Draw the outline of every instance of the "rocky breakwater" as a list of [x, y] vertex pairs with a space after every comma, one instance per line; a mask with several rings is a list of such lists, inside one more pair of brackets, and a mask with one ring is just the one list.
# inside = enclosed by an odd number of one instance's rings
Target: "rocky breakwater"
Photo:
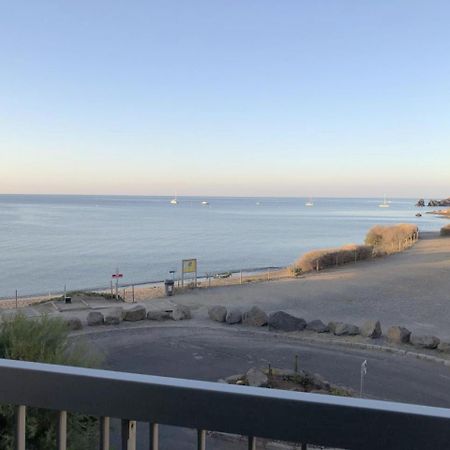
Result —
[[427, 204], [424, 199], [419, 199], [417, 203], [416, 202], [416, 207], [426, 207], [424, 206], [433, 207], [446, 207], [450, 206], [450, 197], [445, 199], [440, 200], [430, 199]]

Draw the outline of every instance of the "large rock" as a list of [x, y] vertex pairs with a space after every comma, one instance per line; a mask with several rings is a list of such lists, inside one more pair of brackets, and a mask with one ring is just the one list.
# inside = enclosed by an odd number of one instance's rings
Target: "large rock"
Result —
[[172, 319], [171, 312], [170, 312], [163, 310], [151, 310], [147, 312], [147, 318], [148, 320], [161, 321]]
[[358, 335], [359, 333], [359, 329], [357, 326], [340, 322], [336, 322], [334, 329], [334, 334], [338, 336], [351, 336]]
[[366, 337], [373, 338], [377, 338], [381, 337], [382, 333], [382, 331], [380, 321], [376, 320], [369, 320], [364, 323], [362, 327], [360, 327], [360, 331], [361, 335]]
[[88, 326], [93, 326], [100, 325], [104, 323], [104, 317], [102, 313], [98, 311], [90, 311], [87, 316], [87, 322]]
[[219, 322], [225, 322], [225, 321], [227, 314], [227, 309], [223, 306], [218, 306], [213, 306], [212, 307], [208, 309], [208, 314], [211, 320], [213, 320]]
[[242, 316], [242, 323], [246, 325], [258, 327], [266, 325], [268, 320], [267, 314], [257, 306], [253, 306], [250, 310], [245, 312]]
[[307, 330], [312, 331], [319, 333], [325, 333], [330, 331], [329, 327], [322, 322], [322, 321], [318, 319], [307, 323], [306, 328]]
[[268, 323], [269, 329], [284, 331], [288, 332], [295, 331], [299, 331], [303, 330], [306, 326], [306, 322], [304, 319], [293, 316], [283, 311], [278, 311], [269, 315], [268, 319]]
[[431, 200], [428, 202], [428, 206], [434, 207], [439, 206], [450, 206], [450, 198], [446, 198], [448, 199], [438, 200]]
[[410, 336], [410, 343], [416, 347], [420, 348], [433, 349], [437, 348], [440, 342], [440, 341], [437, 337], [429, 335], [418, 335], [414, 333]]
[[439, 351], [450, 354], [450, 341], [441, 341], [437, 347]]
[[177, 321], [191, 319], [191, 313], [190, 309], [186, 306], [182, 305], [177, 305], [173, 310], [171, 314], [172, 319]]
[[115, 308], [113, 309], [107, 310], [104, 314], [104, 323], [107, 325], [115, 325], [119, 324], [122, 320], [123, 316], [123, 309], [121, 308]]
[[250, 386], [259, 387], [263, 387], [267, 386], [268, 382], [268, 377], [260, 370], [256, 368], [253, 368], [249, 369], [246, 375], [247, 383]]
[[225, 318], [226, 323], [231, 324], [237, 324], [241, 322], [242, 320], [242, 313], [240, 309], [236, 308], [233, 308], [227, 312], [226, 319]]
[[82, 329], [82, 324], [81, 320], [77, 317], [70, 317], [65, 319], [65, 322], [68, 328], [73, 331]]
[[146, 317], [146, 310], [144, 306], [140, 305], [136, 305], [124, 311], [123, 318], [124, 321], [130, 321], [132, 322], [144, 320]]
[[329, 331], [332, 333], [334, 333], [335, 329], [336, 329], [336, 325], [341, 322], [330, 321], [327, 326], [328, 326]]
[[399, 326], [393, 326], [388, 329], [387, 336], [389, 341], [393, 343], [399, 344], [404, 343], [408, 343], [410, 340], [411, 333], [407, 328]]

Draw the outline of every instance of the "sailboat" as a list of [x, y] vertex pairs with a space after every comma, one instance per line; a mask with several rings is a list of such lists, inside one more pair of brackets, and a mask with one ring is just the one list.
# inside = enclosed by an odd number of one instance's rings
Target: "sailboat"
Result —
[[382, 208], [389, 208], [390, 206], [389, 202], [387, 200], [386, 195], [384, 195], [384, 199], [383, 203], [379, 204], [379, 207]]
[[175, 199], [174, 197], [171, 201], [170, 199], [170, 204], [175, 205], [179, 204], [178, 203], [177, 194], [175, 195]]
[[314, 205], [313, 200], [312, 202], [312, 198], [310, 198], [305, 204], [305, 206], [309, 207], [313, 207]]
[[209, 202], [207, 201], [203, 201], [200, 203], [204, 206], [208, 206], [209, 204]]

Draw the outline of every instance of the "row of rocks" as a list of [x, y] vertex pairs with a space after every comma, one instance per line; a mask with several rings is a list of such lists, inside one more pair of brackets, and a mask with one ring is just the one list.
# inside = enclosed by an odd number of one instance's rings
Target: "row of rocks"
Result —
[[[169, 310], [151, 310], [147, 312], [146, 308], [142, 305], [136, 305], [127, 309], [119, 307], [109, 309], [102, 311], [95, 310], [88, 313], [86, 320], [88, 326], [109, 325], [117, 325], [124, 321], [133, 322], [145, 320], [145, 319], [158, 321], [169, 320], [185, 320], [191, 318], [191, 313], [189, 308], [180, 304]], [[80, 330], [83, 326], [81, 319], [74, 317], [67, 317], [66, 323], [70, 330]]]
[[390, 342], [397, 344], [410, 344], [418, 348], [431, 349], [437, 349], [441, 351], [446, 353], [450, 353], [450, 342], [445, 341], [441, 341], [438, 337], [431, 335], [423, 335], [417, 334], [412, 332], [406, 328], [401, 326], [394, 326], [390, 327], [387, 333], [387, 337]]
[[[211, 319], [215, 321], [231, 324], [236, 324], [241, 323], [245, 325], [259, 327], [267, 325], [270, 330], [287, 332], [291, 332], [307, 330], [319, 333], [331, 333], [337, 336], [353, 336], [360, 335], [364, 337], [374, 339], [381, 338], [383, 334], [380, 321], [376, 320], [368, 320], [361, 327], [343, 322], [331, 321], [327, 325], [318, 319], [308, 322], [302, 318], [294, 316], [283, 311], [277, 311], [268, 315], [261, 309], [257, 306], [253, 306], [250, 310], [243, 312], [238, 308], [232, 308], [228, 310], [223, 306], [214, 306], [208, 309], [208, 314]], [[450, 353], [450, 342], [442, 341], [435, 336], [416, 334], [401, 326], [393, 326], [388, 329], [386, 337], [390, 343], [399, 344], [410, 344], [417, 348], [426, 349], [437, 349], [446, 353]]]
[[244, 325], [255, 326], [265, 326], [268, 322], [268, 317], [266, 313], [257, 306], [252, 307], [250, 310], [244, 312], [238, 308], [232, 308], [229, 310], [223, 306], [214, 306], [208, 309], [208, 314], [211, 319], [218, 322], [225, 322], [229, 324], [234, 324], [243, 323]]

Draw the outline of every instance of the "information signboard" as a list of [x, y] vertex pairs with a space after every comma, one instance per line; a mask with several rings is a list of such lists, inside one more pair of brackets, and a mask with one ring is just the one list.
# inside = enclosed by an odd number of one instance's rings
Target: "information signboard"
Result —
[[197, 259], [186, 259], [182, 260], [182, 268], [181, 272], [182, 278], [182, 286], [184, 286], [185, 273], [186, 274], [194, 274], [195, 280], [195, 287], [197, 284]]

